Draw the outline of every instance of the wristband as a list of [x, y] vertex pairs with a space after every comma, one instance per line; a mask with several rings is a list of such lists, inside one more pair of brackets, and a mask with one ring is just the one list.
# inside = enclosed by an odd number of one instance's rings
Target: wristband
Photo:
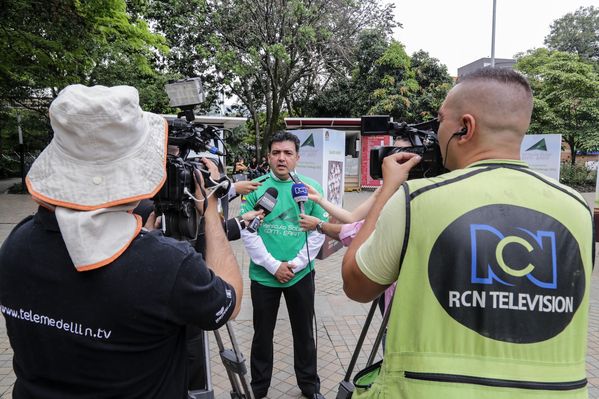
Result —
[[323, 230], [322, 230], [324, 223], [324, 221], [320, 221], [316, 226], [316, 230], [318, 233], [323, 234]]

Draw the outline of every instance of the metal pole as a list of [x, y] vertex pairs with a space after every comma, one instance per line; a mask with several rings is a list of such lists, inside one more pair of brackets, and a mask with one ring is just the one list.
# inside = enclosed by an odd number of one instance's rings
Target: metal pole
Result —
[[20, 168], [21, 170], [21, 192], [25, 192], [25, 173], [24, 152], [24, 144], [23, 135], [21, 127], [21, 117], [20, 113], [17, 113], [17, 124], [19, 143]]
[[492, 34], [491, 55], [491, 67], [495, 67], [495, 40], [496, 20], [496, 0], [493, 0], [493, 9], [492, 30]]

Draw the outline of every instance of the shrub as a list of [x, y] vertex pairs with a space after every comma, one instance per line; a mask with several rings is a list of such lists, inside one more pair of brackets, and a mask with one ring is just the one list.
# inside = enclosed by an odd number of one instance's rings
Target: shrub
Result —
[[560, 182], [583, 192], [594, 191], [597, 177], [597, 171], [587, 169], [585, 165], [576, 164], [572, 165], [569, 161], [561, 164], [560, 175]]

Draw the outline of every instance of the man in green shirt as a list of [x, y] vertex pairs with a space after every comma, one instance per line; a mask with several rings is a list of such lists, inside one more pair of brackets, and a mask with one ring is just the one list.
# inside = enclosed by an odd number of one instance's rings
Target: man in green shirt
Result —
[[[254, 333], [251, 352], [251, 385], [256, 398], [266, 397], [272, 377], [274, 331], [281, 294], [284, 295], [292, 328], [294, 351], [294, 367], [298, 385], [304, 395], [311, 398], [319, 396], [319, 380], [316, 368], [316, 351], [312, 328], [314, 301], [314, 280], [313, 261], [324, 241], [324, 236], [317, 232], [305, 233], [299, 226], [300, 211], [292, 196], [293, 181], [290, 176], [299, 160], [299, 139], [291, 133], [279, 132], [274, 135], [269, 144], [268, 160], [271, 172], [257, 179], [262, 185], [246, 197], [247, 201], [241, 209], [242, 214], [253, 209], [256, 203], [270, 187], [278, 191], [276, 204], [271, 212], [267, 215], [256, 233], [243, 230], [242, 237], [251, 260], [249, 271], [251, 282]], [[312, 201], [306, 201], [305, 213], [326, 221], [327, 214], [321, 207]], [[298, 175], [300, 180], [313, 186], [322, 194], [322, 189], [317, 182], [304, 176]]]

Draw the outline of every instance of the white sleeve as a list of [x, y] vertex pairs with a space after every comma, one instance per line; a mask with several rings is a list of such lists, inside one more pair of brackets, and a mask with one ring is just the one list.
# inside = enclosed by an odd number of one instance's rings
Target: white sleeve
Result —
[[263, 267], [270, 273], [274, 275], [282, 262], [273, 257], [266, 248], [261, 237], [259, 237], [257, 233], [252, 233], [244, 229], [241, 232], [241, 236], [247, 251], [251, 259], [255, 264]]
[[230, 187], [228, 193], [228, 199], [229, 201], [236, 197], [237, 195], [234, 183], [232, 182], [231, 181]]
[[305, 245], [305, 243], [295, 258], [288, 262], [293, 265], [293, 272], [296, 273], [304, 269], [308, 264], [308, 253], [309, 251], [310, 259], [312, 262], [318, 253], [325, 240], [325, 235], [319, 233], [315, 231], [311, 231], [308, 236], [307, 243], [308, 241], [308, 252]]

